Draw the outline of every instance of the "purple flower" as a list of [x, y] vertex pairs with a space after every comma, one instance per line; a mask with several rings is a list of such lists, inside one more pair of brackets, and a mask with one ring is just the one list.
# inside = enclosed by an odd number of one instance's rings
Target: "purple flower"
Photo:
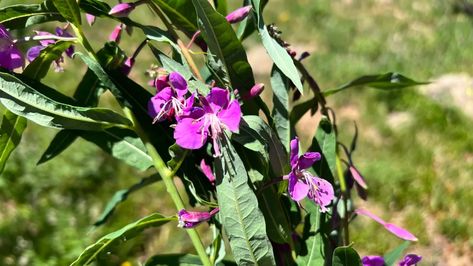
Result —
[[0, 23], [0, 66], [9, 70], [12, 70], [16, 68], [24, 66], [24, 57], [20, 51], [15, 45], [9, 33], [5, 27]]
[[109, 11], [109, 15], [111, 15], [117, 17], [126, 17], [135, 9], [136, 5], [135, 3], [121, 3], [116, 5]]
[[249, 5], [237, 9], [233, 11], [226, 16], [226, 20], [231, 24], [240, 22], [241, 21], [247, 17], [253, 6]]
[[187, 99], [183, 96], [188, 92], [186, 80], [177, 72], [171, 72], [168, 77], [168, 82], [157, 79], [155, 84], [157, 88], [157, 92], [155, 96], [151, 98], [148, 104], [148, 112], [150, 116], [154, 118], [153, 123], [167, 119], [170, 119], [174, 117], [178, 120], [186, 111], [192, 107], [194, 100], [194, 96], [192, 95]]
[[[56, 41], [52, 39], [47, 39], [43, 40], [40, 40], [40, 45], [31, 47], [27, 52], [27, 57], [28, 61], [32, 62], [40, 53], [43, 49], [49, 45], [54, 44]], [[54, 37], [72, 37], [72, 35], [68, 32], [62, 28], [58, 27], [55, 30], [56, 34], [55, 35], [51, 33], [42, 31], [36, 31], [36, 36], [41, 36], [45, 37], [49, 36]], [[64, 71], [60, 64], [64, 62], [64, 58], [62, 56], [54, 61], [55, 72], [59, 72]], [[72, 45], [66, 49], [65, 54], [71, 58], [74, 52], [74, 46]]]
[[230, 100], [230, 94], [228, 90], [214, 87], [206, 97], [200, 97], [201, 106], [193, 108], [184, 116], [178, 122], [174, 132], [174, 136], [177, 144], [183, 148], [190, 149], [198, 149], [202, 147], [209, 137], [213, 140], [214, 156], [220, 156], [220, 139], [226, 128], [234, 133], [238, 131], [241, 118], [241, 111], [240, 106], [237, 100]]
[[205, 221], [209, 221], [208, 220], [219, 211], [219, 208], [215, 208], [210, 212], [189, 212], [184, 209], [181, 209], [178, 213], [178, 219], [179, 223], [178, 226], [184, 228], [192, 228]]
[[318, 177], [314, 176], [306, 170], [308, 168], [317, 161], [321, 159], [320, 153], [316, 152], [307, 152], [299, 157], [299, 141], [297, 137], [291, 141], [290, 146], [291, 149], [290, 154], [290, 162], [292, 170], [288, 175], [284, 176], [284, 179], [288, 179], [289, 181], [288, 191], [292, 199], [296, 201], [300, 201], [307, 196], [308, 198], [312, 200], [320, 206], [322, 212], [328, 211], [326, 207], [329, 205], [334, 197], [334, 191], [332, 185], [327, 181]]
[[363, 265], [364, 266], [384, 266], [385, 264], [384, 258], [380, 256], [375, 255], [373, 256], [367, 256], [363, 257], [361, 261]]
[[405, 229], [395, 225], [391, 223], [386, 222], [379, 217], [377, 216], [365, 209], [358, 209], [354, 211], [356, 214], [366, 216], [370, 218], [384, 226], [386, 230], [390, 231], [392, 233], [398, 237], [405, 240], [412, 241], [417, 241], [418, 239], [411, 233]]
[[415, 265], [422, 260], [422, 256], [419, 256], [415, 254], [408, 254], [399, 262], [399, 266], [408, 266]]
[[126, 75], [129, 75], [130, 72], [135, 63], [135, 59], [132, 57], [127, 57], [127, 58], [123, 64], [121, 68], [121, 72]]

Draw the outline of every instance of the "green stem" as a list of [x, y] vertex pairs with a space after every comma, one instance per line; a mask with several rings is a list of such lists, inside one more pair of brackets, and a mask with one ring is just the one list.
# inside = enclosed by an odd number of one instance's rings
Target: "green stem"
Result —
[[[124, 108], [125, 113], [129, 119], [134, 123], [135, 130], [140, 137], [144, 143], [150, 157], [152, 158], [154, 166], [158, 172], [162, 179], [168, 193], [177, 209], [178, 210], [184, 209], [185, 207], [181, 197], [180, 198], [179, 192], [174, 182], [173, 183], [173, 178], [178, 169], [182, 165], [183, 159], [179, 161], [175, 169], [171, 170], [169, 169], [159, 154], [156, 149], [149, 140], [148, 136], [143, 130], [133, 114], [130, 109]], [[200, 237], [197, 232], [194, 228], [190, 228], [186, 230], [196, 250], [204, 266], [210, 266], [212, 265], [206, 253], [205, 248], [202, 242]], [[185, 157], [186, 153], [183, 157]]]
[[343, 242], [344, 246], [346, 246], [350, 243], [349, 240], [349, 215], [347, 207], [348, 206], [347, 201], [347, 189], [342, 167], [340, 158], [339, 157], [337, 152], [336, 159], [336, 164], [337, 174], [339, 181], [340, 184], [340, 188], [342, 192], [342, 198], [344, 206], [345, 212], [345, 214], [343, 218], [343, 224], [344, 234]]
[[88, 41], [81, 28], [74, 25], [75, 24], [70, 24], [78, 40], [82, 45], [84, 47], [88, 54], [90, 56], [96, 60], [98, 63], [98, 59], [92, 47]]

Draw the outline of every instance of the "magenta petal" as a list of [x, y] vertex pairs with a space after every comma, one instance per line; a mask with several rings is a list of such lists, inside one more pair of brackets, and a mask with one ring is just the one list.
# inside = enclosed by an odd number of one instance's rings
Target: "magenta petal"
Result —
[[127, 17], [130, 13], [135, 8], [135, 4], [133, 3], [121, 3], [116, 5], [109, 11], [109, 15], [112, 15], [118, 17]]
[[219, 87], [215, 87], [213, 88], [212, 88], [209, 94], [206, 98], [208, 102], [214, 113], [219, 112], [222, 108], [226, 108], [229, 102], [229, 91], [225, 89], [217, 88]]
[[405, 240], [412, 241], [418, 241], [418, 239], [411, 233], [405, 229], [398, 226], [390, 223], [387, 223], [383, 225], [386, 229], [398, 237]]
[[354, 166], [350, 166], [349, 169], [351, 174], [353, 178], [362, 188], [367, 189], [368, 187], [364, 179], [358, 171]]
[[363, 257], [361, 263], [362, 261], [363, 266], [384, 266], [385, 264], [384, 258], [380, 256], [375, 255], [373, 256], [367, 256]]
[[399, 262], [399, 266], [408, 266], [415, 265], [422, 260], [422, 256], [419, 256], [415, 254], [407, 254], [403, 259], [403, 260]]
[[207, 139], [208, 133], [208, 129], [203, 129], [203, 123], [200, 121], [196, 121], [191, 118], [182, 118], [177, 124], [174, 133], [174, 137], [178, 145], [183, 148], [188, 149], [198, 149], [202, 147]]
[[290, 195], [292, 199], [296, 201], [300, 201], [306, 197], [309, 191], [310, 187], [309, 185], [300, 180], [295, 176], [294, 177], [292, 173], [289, 176], [289, 183], [288, 190]]
[[318, 177], [312, 177], [311, 183], [315, 184], [316, 188], [312, 188], [309, 192], [309, 198], [316, 202], [320, 207], [320, 211], [323, 212], [328, 211], [327, 206], [331, 204], [331, 203], [334, 198], [334, 193], [333, 186], [326, 180], [322, 179]]
[[171, 85], [175, 90], [179, 100], [180, 99], [187, 93], [187, 83], [183, 76], [177, 72], [173, 72], [169, 74], [169, 81]]
[[113, 41], [118, 43], [120, 41], [123, 28], [121, 24], [117, 26], [116, 26], [112, 32], [109, 36], [109, 41]]
[[169, 86], [159, 92], [154, 96], [152, 97], [148, 103], [148, 113], [151, 117], [155, 118], [161, 111], [162, 109], [166, 107], [166, 103], [172, 98], [172, 90]]
[[40, 46], [33, 46], [27, 51], [26, 56], [28, 60], [28, 61], [32, 62], [35, 58], [39, 56], [40, 52], [46, 47]]
[[241, 119], [241, 109], [239, 104], [237, 100], [233, 100], [227, 108], [220, 111], [217, 115], [220, 120], [229, 130], [233, 132], [237, 132], [239, 128], [239, 126]]
[[297, 137], [295, 137], [290, 143], [290, 163], [293, 169], [297, 164], [298, 160], [299, 146], [299, 141]]
[[0, 25], [0, 39], [9, 39], [11, 38], [9, 33], [7, 29], [1, 24]]
[[368, 217], [383, 225], [387, 224], [386, 223], [384, 220], [377, 216], [365, 209], [356, 209], [354, 212], [359, 215], [363, 215]]
[[298, 161], [300, 170], [301, 169], [306, 169], [313, 165], [315, 162], [320, 160], [321, 158], [321, 154], [317, 152], [307, 152], [301, 156], [300, 157]]
[[211, 167], [208, 165], [206, 163], [204, 159], [202, 159], [200, 163], [200, 167], [205, 176], [206, 176], [211, 183], [215, 182], [215, 176], [213, 174]]

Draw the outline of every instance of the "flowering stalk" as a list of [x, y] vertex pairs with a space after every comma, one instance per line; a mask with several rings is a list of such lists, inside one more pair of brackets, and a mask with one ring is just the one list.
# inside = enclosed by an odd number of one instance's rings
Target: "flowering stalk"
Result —
[[[150, 157], [152, 158], [154, 166], [158, 173], [161, 177], [165, 185], [166, 189], [178, 211], [185, 208], [184, 204], [177, 188], [173, 181], [174, 176], [182, 164], [187, 154], [187, 150], [179, 161], [175, 168], [171, 170], [168, 168], [156, 149], [149, 140], [149, 138], [142, 128], [132, 112], [127, 108], [124, 109], [126, 115], [133, 123], [135, 132], [138, 134], [144, 143]], [[210, 266], [212, 265], [209, 258], [206, 253], [205, 248], [197, 232], [193, 227], [186, 230], [202, 262], [206, 266]]]

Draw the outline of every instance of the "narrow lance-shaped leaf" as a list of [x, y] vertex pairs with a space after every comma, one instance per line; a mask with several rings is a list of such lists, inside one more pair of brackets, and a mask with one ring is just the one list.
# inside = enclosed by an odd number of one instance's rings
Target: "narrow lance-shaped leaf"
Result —
[[2, 24], [6, 27], [10, 29], [22, 29], [34, 25], [50, 21], [62, 21], [64, 20], [53, 4], [53, 0], [47, 0], [40, 4], [28, 4], [10, 5], [0, 9], [0, 24]]
[[398, 73], [389, 72], [384, 74], [374, 75], [368, 75], [360, 77], [339, 87], [339, 88], [323, 91], [323, 96], [328, 96], [343, 90], [354, 87], [359, 87], [364, 86], [373, 88], [386, 90], [406, 88], [412, 86], [428, 84], [430, 82], [420, 82], [413, 80]]
[[34, 122], [47, 127], [90, 130], [100, 130], [114, 126], [130, 126], [131, 122], [127, 119], [111, 110], [102, 108], [87, 108], [74, 106], [62, 103], [49, 98], [39, 92], [19, 79], [7, 73], [0, 73], [0, 102], [8, 109], [14, 113], [25, 117]]
[[[251, 67], [248, 62], [246, 53], [241, 43], [236, 36], [231, 26], [221, 14], [214, 10], [207, 0], [192, 0], [199, 19], [199, 26], [206, 41], [211, 53], [221, 61], [228, 75], [231, 85], [233, 89], [238, 89], [241, 95], [249, 91], [255, 83]], [[248, 101], [243, 107], [254, 113], [257, 110], [252, 101]]]
[[[146, 261], [145, 266], [166, 266], [164, 265], [173, 266], [179, 265], [186, 266], [201, 266], [203, 265], [200, 259], [197, 255], [187, 254], [160, 254], [151, 257]], [[216, 263], [215, 266], [236, 266], [237, 264], [232, 261], [223, 260], [223, 261]]]
[[285, 148], [287, 153], [289, 153], [289, 148], [291, 137], [291, 124], [289, 120], [289, 81], [285, 75], [277, 68], [274, 64], [271, 73], [271, 86], [273, 93], [273, 108], [272, 115], [275, 129]]
[[129, 165], [143, 171], [154, 165], [151, 157], [147, 154], [146, 149], [140, 138], [131, 130], [118, 128], [108, 128], [101, 132], [83, 131], [80, 134], [81, 137], [95, 144], [114, 157], [123, 161]]
[[39, 165], [46, 162], [50, 160], [58, 155], [66, 149], [77, 139], [78, 135], [78, 133], [74, 130], [69, 130], [65, 129], [58, 132], [50, 143], [46, 150], [42, 155], [38, 162], [37, 161], [37, 165]]
[[23, 132], [26, 127], [27, 123], [26, 119], [11, 112], [6, 109], [3, 114], [2, 123], [0, 129], [0, 175], [3, 171], [6, 163], [10, 155], [20, 142], [21, 138]]
[[157, 227], [167, 223], [172, 220], [176, 220], [176, 217], [165, 217], [160, 214], [155, 213], [141, 219], [105, 236], [100, 239], [95, 243], [86, 248], [79, 256], [70, 266], [88, 265], [89, 264], [102, 254], [103, 254], [108, 250], [115, 244], [117, 244], [124, 240], [130, 239], [134, 237], [146, 229], [152, 227]]
[[334, 251], [332, 261], [332, 266], [362, 266], [360, 257], [356, 251], [352, 248], [347, 246], [342, 246], [344, 247], [337, 247]]
[[294, 127], [297, 122], [301, 119], [304, 114], [310, 110], [311, 110], [311, 115], [312, 115], [316, 112], [318, 105], [318, 101], [314, 98], [312, 98], [302, 103], [295, 105], [292, 109], [290, 113], [290, 122], [292, 127]]
[[222, 156], [215, 159], [215, 169], [217, 181], [217, 194], [220, 210], [219, 216], [227, 233], [232, 251], [237, 264], [266, 265], [275, 265], [273, 252], [271, 244], [266, 234], [266, 228], [264, 218], [258, 207], [257, 199], [254, 193], [248, 185], [248, 177], [243, 162], [227, 138], [222, 140]]
[[306, 199], [304, 202], [304, 209], [308, 212], [305, 218], [304, 229], [304, 233], [303, 238], [307, 247], [307, 254], [301, 254], [297, 257], [297, 261], [298, 265], [326, 265], [325, 261], [326, 262], [330, 256], [326, 255], [327, 250], [324, 239], [324, 232], [321, 227], [321, 223], [322, 215], [318, 206], [312, 201]]
[[57, 9], [66, 20], [67, 20], [78, 27], [81, 23], [80, 9], [78, 4], [76, 0], [54, 0], [53, 2]]
[[317, 174], [321, 177], [327, 180], [333, 184], [333, 174], [335, 170], [336, 164], [336, 136], [333, 127], [327, 117], [323, 116], [320, 122], [311, 146], [311, 151], [318, 152], [322, 153], [322, 159], [316, 162], [312, 167]]
[[94, 226], [99, 226], [105, 223], [112, 214], [118, 205], [126, 200], [130, 194], [154, 183], [161, 180], [161, 177], [157, 174], [155, 174], [142, 179], [137, 183], [129, 187], [130, 188], [120, 190], [116, 192], [106, 205], [102, 213], [94, 224]]
[[257, 17], [257, 22], [258, 28], [263, 44], [269, 55], [273, 61], [285, 76], [289, 78], [293, 83], [299, 91], [303, 92], [303, 87], [300, 79], [299, 74], [293, 60], [286, 50], [275, 40], [271, 37], [267, 28], [264, 22], [262, 14], [262, 3], [265, 1], [257, 0], [252, 0], [253, 6], [256, 11]]
[[395, 262], [400, 259], [404, 253], [405, 249], [410, 245], [410, 241], [406, 241], [391, 251], [385, 254], [384, 256], [385, 264], [388, 266], [395, 265]]

